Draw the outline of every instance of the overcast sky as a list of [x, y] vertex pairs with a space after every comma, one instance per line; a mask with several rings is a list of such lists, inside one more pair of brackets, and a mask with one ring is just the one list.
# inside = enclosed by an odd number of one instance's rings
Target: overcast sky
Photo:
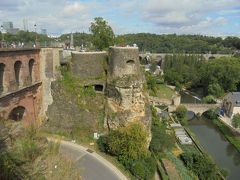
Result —
[[36, 22], [38, 31], [43, 28], [47, 29], [48, 34], [58, 35], [63, 33], [72, 32], [87, 32], [90, 24], [94, 17], [101, 16], [111, 25], [116, 34], [146, 32], [159, 34], [166, 33], [189, 34], [220, 35], [231, 35], [240, 36], [240, 0], [0, 0], [0, 23], [7, 21], [12, 21], [15, 27], [23, 28], [23, 19], [27, 20], [29, 30], [34, 30], [34, 25]]

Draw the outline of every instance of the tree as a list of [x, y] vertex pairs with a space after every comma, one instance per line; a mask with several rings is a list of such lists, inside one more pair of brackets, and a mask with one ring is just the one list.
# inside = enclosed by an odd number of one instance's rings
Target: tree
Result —
[[179, 105], [176, 110], [176, 114], [178, 119], [182, 125], [187, 125], [187, 110], [185, 106], [183, 105]]
[[212, 83], [214, 84], [210, 84], [208, 87], [208, 94], [211, 95], [218, 97], [222, 96], [224, 93], [224, 91], [221, 86], [217, 83]]
[[93, 38], [92, 40], [93, 44], [98, 50], [102, 50], [109, 47], [110, 46], [114, 44], [114, 34], [112, 29], [105, 20], [101, 17], [96, 17], [95, 19], [94, 17], [94, 22], [92, 22], [90, 27], [89, 29], [92, 34], [93, 34]]
[[234, 115], [232, 121], [232, 123], [233, 127], [237, 128], [240, 127], [240, 114], [238, 113]]

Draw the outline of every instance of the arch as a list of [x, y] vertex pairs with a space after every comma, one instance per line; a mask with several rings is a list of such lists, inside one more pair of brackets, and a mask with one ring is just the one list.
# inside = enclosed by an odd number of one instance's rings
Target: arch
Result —
[[135, 64], [135, 61], [133, 60], [127, 60], [126, 63], [129, 64]]
[[4, 63], [0, 63], [0, 95], [4, 90], [4, 74], [5, 64]]
[[20, 84], [20, 73], [22, 72], [20, 72], [22, 64], [22, 62], [20, 61], [16, 61], [14, 65], [15, 78], [16, 84], [18, 87]]
[[210, 56], [208, 59], [210, 60], [215, 59], [217, 59], [213, 56]]
[[18, 121], [22, 120], [26, 110], [25, 107], [21, 106], [16, 106], [18, 107], [13, 108], [8, 117], [8, 119], [9, 119], [13, 120]]
[[33, 68], [35, 61], [34, 59], [30, 59], [28, 64], [29, 70], [29, 77], [31, 84], [34, 80], [34, 79], [32, 75], [33, 69]]

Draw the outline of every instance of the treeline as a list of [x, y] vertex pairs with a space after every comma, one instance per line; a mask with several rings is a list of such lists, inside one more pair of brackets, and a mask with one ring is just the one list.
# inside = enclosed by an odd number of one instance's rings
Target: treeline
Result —
[[16, 43], [14, 44], [18, 45], [18, 43], [24, 43], [25, 47], [27, 45], [31, 45], [35, 43], [37, 38], [37, 40], [41, 45], [49, 44], [51, 40], [47, 35], [35, 33], [35, 32], [24, 31], [20, 31], [15, 34], [9, 33], [4, 33], [4, 35], [3, 35], [0, 33], [2, 39], [0, 40], [4, 39], [6, 45], [11, 45], [12, 43]]
[[224, 39], [217, 37], [206, 36], [198, 35], [179, 35], [173, 34], [165, 35], [161, 35], [145, 33], [141, 33], [137, 34], [131, 34], [121, 35], [117, 37], [124, 40], [125, 44], [137, 44], [141, 51], [149, 51], [155, 53], [184, 53], [182, 52], [189, 53], [224, 53], [222, 54], [228, 53], [232, 53], [232, 51], [236, 49], [240, 49], [240, 38], [234, 37], [228, 37]]
[[164, 63], [164, 77], [166, 82], [170, 84], [175, 85], [179, 90], [183, 87], [189, 88], [202, 87], [205, 95], [212, 95], [216, 97], [222, 96], [225, 92], [236, 91], [240, 89], [240, 58], [232, 57], [225, 57], [211, 60], [207, 61], [200, 55], [189, 55], [175, 54], [166, 56]]

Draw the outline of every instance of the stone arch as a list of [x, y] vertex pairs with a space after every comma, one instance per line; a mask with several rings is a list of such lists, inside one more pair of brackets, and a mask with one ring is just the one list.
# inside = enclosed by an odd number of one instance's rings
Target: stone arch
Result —
[[4, 63], [0, 63], [0, 95], [4, 90], [4, 74], [5, 64]]
[[20, 61], [16, 61], [14, 65], [15, 79], [17, 87], [19, 87], [20, 86], [22, 81], [21, 80], [21, 72], [22, 62]]
[[207, 59], [211, 60], [216, 59], [214, 56], [211, 56]]
[[35, 61], [34, 59], [30, 59], [28, 64], [29, 72], [29, 78], [31, 83], [34, 82], [33, 71], [33, 69]]
[[21, 106], [18, 106], [12, 109], [12, 110], [9, 114], [8, 119], [9, 119], [13, 120], [18, 121], [22, 120], [24, 115], [25, 115], [26, 111], [25, 107]]

